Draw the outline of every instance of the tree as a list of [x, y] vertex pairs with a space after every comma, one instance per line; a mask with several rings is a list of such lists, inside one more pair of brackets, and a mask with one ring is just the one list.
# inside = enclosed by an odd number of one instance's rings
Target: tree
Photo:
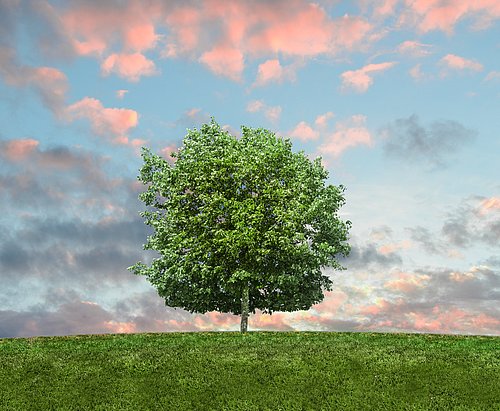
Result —
[[154, 230], [154, 234], [148, 237], [144, 249], [156, 250], [160, 255], [148, 266], [140, 262], [129, 268], [135, 275], [145, 275], [168, 306], [182, 308], [192, 312], [203, 313], [214, 310], [241, 316], [241, 333], [247, 332], [249, 314], [258, 309], [264, 312], [306, 310], [324, 299], [322, 287], [331, 292], [332, 281], [321, 273], [321, 266], [344, 270], [335, 258], [339, 255], [348, 256], [351, 247], [346, 243], [351, 222], [340, 220], [336, 212], [345, 203], [342, 186], [324, 185], [329, 173], [321, 166], [321, 157], [311, 162], [302, 152], [293, 153], [291, 140], [278, 138], [271, 132], [262, 128], [254, 129], [243, 126], [241, 139], [237, 139], [221, 128], [212, 117], [210, 124], [203, 124], [200, 130], [189, 130], [178, 153], [171, 153], [171, 157], [177, 158], [174, 166], [148, 149], [142, 148], [143, 165], [137, 178], [149, 187], [138, 198], [152, 209], [139, 213]]

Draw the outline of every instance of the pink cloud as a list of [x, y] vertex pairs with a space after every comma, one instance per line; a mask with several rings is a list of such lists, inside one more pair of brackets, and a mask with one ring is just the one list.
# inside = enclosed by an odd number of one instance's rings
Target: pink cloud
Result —
[[128, 90], [122, 89], [118, 90], [117, 89], [116, 94], [117, 98], [122, 99], [123, 99], [126, 93], [128, 93]]
[[313, 306], [312, 309], [316, 312], [321, 316], [325, 316], [330, 317], [336, 314], [341, 306], [348, 301], [349, 297], [345, 292], [341, 291], [326, 291], [324, 295], [324, 300], [320, 303]]
[[261, 313], [256, 311], [256, 314], [251, 316], [249, 320], [249, 324], [253, 327], [261, 329], [277, 330], [284, 331], [288, 331], [294, 329], [288, 324], [289, 320], [289, 316], [285, 313], [279, 312], [275, 312], [271, 315]]
[[313, 129], [306, 123], [306, 122], [302, 121], [296, 125], [295, 128], [288, 133], [290, 137], [298, 139], [302, 141], [306, 141], [315, 140], [319, 138], [319, 132]]
[[397, 49], [399, 53], [408, 55], [414, 57], [424, 57], [432, 53], [431, 52], [432, 45], [420, 43], [416, 41], [405, 41], [399, 45]]
[[400, 1], [398, 0], [385, 0], [381, 2], [377, 0], [375, 3], [377, 6], [374, 10], [373, 14], [376, 16], [385, 16], [394, 14], [396, 5]]
[[470, 271], [468, 272], [451, 272], [449, 275], [450, 280], [457, 282], [463, 282], [475, 279], [476, 277], [474, 273]]
[[248, 102], [246, 110], [249, 112], [256, 112], [261, 110], [265, 105], [262, 101], [258, 100]]
[[172, 33], [166, 46], [162, 53], [162, 57], [168, 57], [172, 58], [193, 50], [198, 46], [201, 29], [202, 18], [206, 15], [197, 7], [184, 6], [175, 9], [168, 14], [165, 19], [166, 25]]
[[480, 314], [470, 319], [472, 326], [476, 328], [477, 329], [498, 329], [500, 325], [500, 320], [482, 313], [480, 313]]
[[233, 80], [240, 81], [244, 66], [244, 60], [242, 52], [238, 49], [234, 47], [226, 45], [219, 45], [204, 53], [198, 60], [203, 63], [213, 72], [218, 75], [226, 76]]
[[410, 76], [417, 81], [419, 81], [425, 78], [425, 75], [422, 73], [421, 68], [421, 64], [416, 64], [418, 65], [413, 66], [409, 71]]
[[96, 38], [92, 38], [86, 41], [74, 40], [73, 45], [76, 53], [83, 56], [95, 54], [100, 55], [106, 50], [107, 46], [106, 42], [100, 39]]
[[340, 19], [334, 21], [334, 24], [332, 36], [332, 46], [331, 51], [335, 53], [343, 50], [352, 51], [358, 48], [364, 47], [372, 40], [377, 38], [377, 36], [371, 37], [369, 34], [373, 27], [370, 23], [358, 17], [353, 17], [345, 15]]
[[139, 80], [141, 76], [151, 76], [157, 73], [154, 62], [146, 58], [143, 54], [137, 53], [131, 54], [113, 54], [106, 58], [101, 65], [101, 70], [104, 75], [108, 75], [113, 72], [126, 79], [135, 82]]
[[[98, 4], [79, 2], [65, 11], [59, 18], [64, 31], [77, 54], [101, 57], [111, 52], [111, 56], [133, 55], [157, 48], [163, 36], [161, 56], [172, 58], [186, 56], [197, 59], [217, 75], [225, 76], [235, 81], [240, 81], [246, 55], [260, 56], [279, 53], [284, 55], [301, 57], [312, 56], [324, 53], [333, 54], [365, 47], [371, 41], [370, 32], [374, 27], [362, 18], [345, 15], [333, 20], [320, 5], [299, 0], [248, 3], [244, 2], [221, 3], [213, 0], [203, 0], [195, 5], [173, 4], [166, 5], [157, 1], [142, 3], [134, 1], [113, 5], [104, 2]], [[280, 81], [287, 78], [293, 79], [296, 66], [284, 68], [271, 59], [261, 65], [256, 83], [261, 85], [271, 81]], [[127, 78], [138, 78], [136, 69], [130, 72], [122, 66], [131, 66], [131, 62], [121, 62], [114, 56], [103, 65], [103, 71], [108, 72], [114, 66], [116, 72]], [[153, 62], [146, 67], [144, 61], [135, 61], [134, 66], [138, 65], [150, 75]], [[163, 26], [169, 33], [165, 36], [157, 34], [157, 26]], [[386, 8], [390, 8], [391, 0], [387, 0]], [[118, 44], [122, 49], [115, 50]]]
[[138, 332], [137, 329], [137, 325], [133, 322], [121, 322], [112, 320], [110, 321], [106, 321], [102, 324], [107, 330], [108, 331], [112, 333], [134, 333]]
[[161, 155], [171, 164], [174, 164], [177, 160], [177, 158], [173, 158], [170, 154], [174, 152], [177, 153], [179, 148], [177, 146], [173, 145], [170, 145], [160, 150]]
[[290, 76], [281, 65], [278, 59], [271, 59], [259, 65], [257, 78], [254, 84], [258, 86], [261, 86], [272, 81], [280, 82], [286, 77], [290, 77]]
[[274, 106], [270, 107], [267, 107], [264, 112], [265, 115], [268, 120], [274, 123], [275, 123], [279, 120], [282, 110], [283, 109], [279, 106]]
[[201, 111], [201, 109], [197, 108], [192, 108], [185, 113], [187, 117], [191, 118], [193, 119], [197, 117]]
[[296, 7], [287, 12], [278, 13], [279, 7], [272, 3], [268, 3], [268, 9], [264, 15], [264, 21], [265, 28], [248, 39], [248, 45], [250, 50], [255, 53], [264, 52], [281, 53], [291, 55], [299, 55], [303, 56], [314, 55], [326, 52], [330, 50], [333, 35], [334, 25], [329, 19], [325, 11], [315, 4], [310, 3], [301, 7]]
[[341, 74], [342, 84], [342, 89], [353, 89], [360, 93], [366, 92], [373, 83], [373, 77], [368, 73], [373, 73], [382, 72], [392, 67], [397, 63], [393, 62], [386, 62], [384, 63], [374, 64], [370, 64], [361, 68], [357, 70], [351, 71], [347, 71]]
[[337, 157], [341, 155], [346, 149], [360, 145], [372, 146], [373, 142], [372, 137], [369, 131], [365, 126], [366, 121], [366, 117], [362, 115], [355, 115], [344, 121], [337, 122], [334, 132], [327, 137], [325, 143], [318, 147], [318, 151], [323, 154], [329, 154]]
[[61, 22], [63, 29], [73, 45], [76, 53], [82, 55], [95, 55], [100, 56], [112, 47], [116, 42], [121, 42], [123, 50], [128, 51], [141, 52], [155, 47], [159, 38], [155, 31], [155, 22], [161, 18], [164, 12], [164, 7], [158, 2], [143, 3], [132, 1], [118, 5], [104, 2], [97, 4], [80, 2], [74, 7], [68, 9], [61, 15]]
[[[195, 316], [193, 322], [197, 330], [205, 330], [224, 329], [226, 330], [238, 327], [239, 329], [240, 317], [226, 313], [221, 313], [214, 311], [201, 315], [199, 314]], [[289, 330], [293, 328], [288, 323], [289, 314], [276, 312], [271, 315], [267, 314], [263, 314], [260, 310], [256, 310], [256, 314], [250, 314], [248, 326], [250, 330], [256, 328], [261, 329], [284, 330]]]
[[346, 16], [333, 20], [319, 5], [298, 0], [249, 3], [241, 2], [222, 3], [212, 0], [205, 0], [195, 7], [187, 6], [173, 10], [166, 18], [167, 25], [172, 32], [164, 52], [164, 56], [175, 57], [182, 53], [193, 52], [198, 48], [213, 42], [214, 32], [222, 27], [223, 35], [221, 42], [237, 49], [243, 54], [263, 55], [280, 53], [292, 56], [311, 56], [323, 53], [333, 53], [360, 45], [372, 28], [371, 24], [360, 18]]
[[496, 210], [500, 210], [500, 197], [493, 197], [482, 200], [480, 204], [480, 213], [483, 215], [489, 212]]
[[469, 60], [459, 56], [451, 54], [448, 54], [440, 60], [440, 64], [450, 69], [457, 70], [461, 70], [482, 71], [484, 67], [479, 63], [473, 60]]
[[490, 271], [489, 267], [484, 265], [477, 266], [472, 266], [470, 270], [463, 272], [454, 272], [450, 273], [449, 277], [452, 281], [459, 282], [463, 282], [476, 279], [479, 279], [485, 275]]
[[490, 71], [486, 77], [485, 76], [485, 81], [487, 81], [500, 80], [500, 71]]
[[125, 30], [124, 35], [124, 42], [125, 48], [138, 52], [154, 48], [159, 38], [159, 37], [155, 32], [155, 26], [149, 22], [146, 23], [135, 25]]
[[1, 153], [3, 157], [10, 161], [16, 161], [25, 159], [28, 156], [38, 147], [39, 141], [32, 139], [14, 139], [6, 142]]
[[317, 127], [322, 129], [327, 127], [328, 120], [333, 117], [334, 117], [334, 113], [332, 112], [328, 112], [317, 116], [315, 120], [315, 124]]
[[397, 250], [403, 249], [407, 249], [411, 247], [411, 242], [407, 240], [406, 240], [401, 241], [403, 242], [386, 244], [380, 247], [379, 247], [378, 251], [382, 254], [385, 255], [390, 254]]
[[274, 123], [278, 121], [280, 117], [282, 109], [280, 106], [267, 106], [263, 101], [259, 100], [255, 100], [248, 103], [246, 109], [249, 112], [257, 112], [262, 111], [268, 120]]
[[132, 128], [136, 127], [138, 123], [138, 113], [132, 109], [105, 108], [99, 100], [93, 98], [85, 97], [85, 98], [67, 107], [66, 112], [67, 116], [70, 121], [81, 118], [86, 118], [90, 121], [92, 130], [96, 134], [102, 136], [111, 136], [115, 138], [114, 142], [120, 144], [128, 144], [128, 138], [125, 142], [125, 134]]
[[359, 314], [364, 315], [376, 315], [380, 313], [388, 310], [392, 305], [389, 301], [382, 298], [378, 298], [376, 304], [372, 305], [364, 306], [360, 306], [358, 310]]
[[384, 285], [385, 288], [395, 291], [399, 291], [404, 293], [408, 293], [413, 291], [416, 289], [425, 287], [428, 280], [431, 280], [429, 275], [412, 274], [401, 272], [396, 275], [397, 279], [395, 280], [386, 282]]
[[426, 32], [434, 30], [439, 30], [451, 34], [457, 22], [466, 17], [471, 16], [476, 17], [478, 24], [474, 25], [476, 29], [486, 28], [491, 21], [500, 17], [500, 3], [495, 0], [478, 0], [474, 1], [462, 0], [451, 1], [435, 0], [405, 0], [408, 7], [409, 13], [414, 15], [410, 17], [403, 15], [402, 21], [414, 21], [421, 32]]

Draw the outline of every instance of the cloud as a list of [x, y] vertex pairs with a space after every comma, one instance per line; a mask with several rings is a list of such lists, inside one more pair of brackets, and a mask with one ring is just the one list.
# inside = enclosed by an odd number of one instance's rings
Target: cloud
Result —
[[304, 121], [299, 122], [292, 130], [287, 133], [288, 136], [304, 141], [317, 140], [320, 136], [326, 130], [328, 123], [329, 119], [335, 115], [331, 112], [327, 112], [317, 116], [314, 123], [315, 128]]
[[8, 0], [0, 2], [0, 25], [3, 29], [0, 29], [0, 44], [9, 47], [15, 43], [18, 31], [21, 27], [25, 30], [32, 41], [37, 53], [41, 53], [46, 59], [67, 59], [73, 56], [73, 49], [59, 23], [59, 12], [47, 1], [30, 1]]
[[126, 93], [128, 93], [128, 90], [122, 89], [118, 90], [117, 89], [116, 94], [117, 98], [122, 99], [125, 97]]
[[160, 20], [165, 12], [164, 6], [157, 2], [142, 3], [134, 1], [115, 3], [102, 3], [75, 1], [61, 13], [59, 23], [71, 42], [76, 53], [80, 55], [93, 55], [98, 57], [113, 49], [116, 43], [121, 43], [121, 51], [128, 53], [132, 52], [139, 53], [155, 48], [160, 38], [155, 31], [156, 22]]
[[33, 67], [20, 64], [17, 60], [14, 50], [9, 48], [0, 46], [0, 75], [6, 83], [12, 86], [21, 88], [26, 87], [32, 88], [40, 97], [45, 106], [57, 116], [61, 115], [64, 106], [65, 96], [68, 89], [68, 84], [66, 76], [60, 70], [50, 67]]
[[442, 234], [449, 243], [459, 247], [464, 248], [476, 243], [480, 243], [494, 247], [500, 245], [500, 214], [499, 199], [496, 197], [487, 198], [480, 196], [473, 196], [462, 201], [460, 205], [454, 210], [449, 212], [441, 230]]
[[466, 59], [452, 54], [448, 54], [441, 59], [438, 63], [444, 68], [441, 74], [445, 76], [448, 70], [462, 71], [466, 70], [475, 71], [483, 71], [483, 66], [479, 63], [475, 61]]
[[332, 155], [336, 157], [340, 156], [348, 148], [360, 145], [372, 146], [373, 142], [371, 134], [365, 125], [366, 123], [366, 116], [357, 114], [352, 116], [346, 120], [337, 122], [335, 126], [335, 131], [325, 138], [325, 142], [318, 147], [318, 151], [323, 154]]
[[281, 114], [282, 110], [280, 106], [270, 106], [266, 105], [263, 101], [259, 100], [255, 100], [248, 103], [246, 109], [249, 112], [253, 113], [262, 111], [267, 119], [273, 123], [278, 122]]
[[119, 144], [128, 143], [128, 138], [126, 134], [129, 130], [137, 126], [138, 122], [138, 113], [132, 109], [105, 108], [100, 101], [94, 98], [86, 97], [81, 100], [71, 105], [66, 108], [66, 116], [71, 121], [81, 118], [85, 118], [89, 120], [91, 124], [91, 128], [94, 133], [100, 136], [110, 136], [115, 138], [111, 142]]
[[[12, 140], [0, 140], [0, 158], [6, 166], [5, 171], [12, 171], [12, 174], [0, 175], [1, 197], [6, 203], [2, 206], [6, 209], [12, 204], [23, 204], [26, 209], [33, 207], [33, 211], [43, 210], [47, 214], [53, 209], [57, 209], [63, 199], [66, 203], [68, 212], [74, 207], [84, 207], [89, 210], [93, 209], [92, 205], [83, 203], [81, 197], [73, 197], [68, 195], [73, 189], [86, 191], [92, 197], [98, 192], [107, 194], [114, 189], [120, 181], [107, 177], [102, 169], [106, 163], [106, 159], [81, 149], [73, 149], [63, 146], [55, 146], [47, 148], [41, 148], [38, 139], [14, 139]], [[62, 211], [58, 210], [55, 214], [62, 215]], [[17, 207], [16, 212], [21, 208]]]
[[124, 42], [125, 48], [135, 51], [139, 52], [154, 48], [155, 48], [156, 44], [160, 37], [160, 36], [155, 33], [155, 26], [150, 22], [145, 22], [134, 25], [124, 32]]
[[292, 81], [296, 79], [295, 71], [298, 65], [297, 64], [283, 67], [278, 59], [271, 59], [266, 61], [258, 66], [258, 74], [253, 86], [262, 86], [271, 82], [276, 82], [280, 83], [286, 80]]
[[474, 17], [476, 20], [476, 29], [485, 29], [491, 22], [500, 17], [500, 5], [495, 1], [485, 0], [473, 1], [449, 1], [445, 2], [439, 1], [418, 0], [411, 2], [406, 2], [408, 7], [406, 11], [400, 16], [399, 23], [405, 25], [416, 25], [421, 32], [424, 33], [434, 30], [439, 30], [451, 34], [456, 24], [463, 19], [467, 17]]
[[299, 1], [293, 2], [278, 1], [270, 3], [260, 3], [254, 11], [261, 18], [253, 22], [246, 30], [249, 34], [246, 48], [249, 53], [258, 55], [267, 54], [281, 54], [289, 56], [307, 57], [325, 53], [334, 54], [344, 50], [350, 50], [361, 46], [362, 41], [367, 37], [372, 27], [368, 22], [358, 17], [345, 16], [337, 19], [331, 19], [323, 9], [316, 4]]
[[180, 148], [176, 145], [173, 144], [163, 148], [160, 150], [160, 154], [172, 165], [177, 161], [177, 158], [175, 158], [171, 157], [171, 153], [175, 152], [176, 154]]
[[[472, 266], [469, 270], [463, 271], [446, 268], [438, 270], [420, 269], [410, 272], [393, 270], [379, 277], [379, 283], [368, 296], [364, 297], [362, 301], [355, 300], [351, 317], [356, 318], [356, 314], [364, 317], [363, 325], [359, 329], [367, 330], [410, 331], [440, 333], [483, 334], [500, 335], [500, 312], [497, 307], [500, 296], [500, 274], [485, 266]], [[373, 302], [366, 304], [366, 299], [371, 295], [378, 296]]]
[[431, 50], [433, 46], [432, 45], [420, 43], [416, 41], [404, 41], [398, 46], [397, 51], [402, 54], [407, 55], [418, 58], [419, 57], [424, 57], [429, 55], [433, 52]]
[[345, 16], [334, 20], [319, 5], [302, 1], [289, 2], [282, 0], [271, 2], [240, 2], [222, 5], [212, 0], [208, 0], [196, 5], [177, 7], [168, 13], [166, 20], [172, 32], [169, 38], [164, 55], [174, 57], [185, 54], [207, 51], [206, 46], [217, 42], [235, 47], [244, 55], [258, 56], [279, 54], [298, 57], [313, 56], [324, 53], [332, 54], [360, 47], [372, 28], [368, 22], [358, 17]]
[[184, 111], [180, 118], [174, 122], [174, 126], [178, 126], [181, 125], [188, 128], [195, 128], [195, 127], [199, 128], [203, 124], [207, 124], [210, 120], [210, 115], [199, 108], [191, 108], [191, 109]]
[[[195, 6], [178, 7], [169, 13], [166, 19], [171, 31], [163, 56], [172, 57], [201, 55], [199, 61], [207, 65], [214, 73], [225, 76], [236, 81], [240, 81], [246, 56], [256, 57], [281, 54], [290, 57], [309, 57], [321, 54], [337, 54], [345, 50], [349, 51], [365, 46], [372, 27], [368, 22], [358, 17], [345, 16], [334, 20], [317, 4], [300, 1], [287, 2], [281, 0], [273, 2], [242, 2], [221, 6], [218, 2], [207, 0]], [[272, 58], [261, 65], [255, 86], [287, 77], [293, 78], [295, 69], [278, 66], [277, 60]]]
[[421, 64], [416, 64], [418, 65], [413, 66], [409, 71], [410, 76], [415, 80], [418, 81], [424, 80], [427, 76], [422, 72], [421, 68]]
[[203, 53], [199, 59], [199, 61], [205, 64], [213, 72], [218, 75], [226, 76], [235, 81], [241, 81], [241, 77], [244, 67], [244, 60], [243, 53], [238, 49], [232, 46], [224, 45], [217, 45], [209, 51]]
[[[347, 71], [341, 74], [342, 84], [342, 89], [345, 90], [352, 89], [360, 93], [365, 93], [373, 83], [373, 79], [372, 75], [378, 72], [382, 72], [394, 66], [397, 62], [386, 62], [384, 63], [374, 64], [370, 64], [361, 68], [357, 70], [351, 71]], [[370, 76], [369, 73], [374, 73]]]
[[201, 34], [202, 26], [201, 28], [202, 20], [207, 14], [202, 11], [199, 7], [193, 7], [188, 5], [177, 7], [167, 14], [165, 20], [171, 32], [166, 46], [162, 53], [162, 57], [175, 58], [183, 54], [193, 51], [197, 48]]
[[151, 76], [159, 73], [158, 72], [153, 61], [149, 60], [142, 53], [135, 53], [131, 54], [112, 54], [105, 59], [101, 65], [101, 70], [104, 76], [112, 73], [116, 73], [121, 77], [133, 82], [138, 82], [141, 76]]
[[289, 132], [287, 133], [290, 137], [304, 141], [316, 140], [319, 136], [319, 132], [313, 129], [305, 121], [301, 121]]
[[394, 253], [396, 250], [403, 249], [407, 249], [412, 247], [412, 243], [408, 240], [404, 240], [400, 242], [388, 243], [383, 245], [379, 247], [378, 251], [382, 254], [385, 255]]
[[417, 226], [413, 228], [406, 228], [405, 230], [410, 232], [410, 238], [417, 243], [420, 244], [425, 251], [431, 254], [441, 254], [445, 252], [445, 248], [444, 245], [435, 240], [434, 235], [426, 228], [421, 226]]
[[396, 280], [387, 281], [384, 285], [385, 288], [392, 291], [401, 292], [405, 294], [411, 293], [417, 289], [422, 288], [427, 286], [427, 284], [431, 277], [425, 274], [413, 274], [404, 272], [400, 272], [396, 274]]
[[394, 14], [396, 6], [398, 2], [398, 0], [384, 0], [383, 2], [377, 1], [373, 2], [378, 6], [374, 8], [373, 12], [374, 16], [386, 16]]
[[382, 130], [382, 135], [385, 141], [383, 148], [386, 154], [391, 157], [401, 159], [410, 162], [426, 163], [438, 167], [442, 167], [446, 165], [445, 159], [448, 155], [457, 151], [463, 145], [473, 140], [475, 136], [475, 132], [466, 128], [459, 123], [451, 120], [435, 121], [426, 127], [421, 125], [417, 115], [413, 115], [406, 119], [399, 119]]
[[334, 113], [332, 112], [327, 112], [323, 114], [317, 116], [315, 120], [315, 124], [319, 129], [323, 129], [327, 127], [328, 122], [330, 118], [334, 117]]
[[39, 144], [39, 141], [32, 139], [19, 139], [3, 142], [2, 140], [0, 143], [0, 147], [2, 147], [2, 151], [1, 156], [10, 161], [17, 161], [25, 158], [35, 150]]
[[489, 213], [498, 212], [499, 209], [500, 211], [500, 197], [493, 197], [489, 198], [486, 198], [481, 201], [479, 207], [479, 214], [484, 215]]
[[394, 250], [388, 253], [384, 253], [380, 251], [380, 246], [373, 242], [366, 243], [365, 245], [360, 245], [354, 242], [351, 245], [351, 251], [348, 257], [340, 257], [339, 260], [340, 264], [344, 266], [349, 270], [370, 269], [368, 268], [375, 267], [392, 268], [395, 266], [400, 266], [402, 263], [402, 257]]
[[490, 71], [486, 77], [485, 76], [485, 81], [496, 81], [500, 80], [500, 71]]
[[[276, 63], [278, 54], [301, 59], [322, 54], [333, 55], [365, 48], [373, 41], [372, 24], [358, 16], [331, 17], [320, 5], [301, 0], [264, 2], [240, 2], [222, 5], [212, 0], [204, 0], [196, 4], [154, 1], [143, 3], [137, 1], [101, 3], [76, 0], [61, 8], [46, 2], [31, 2], [25, 8], [15, 7], [7, 15], [25, 14], [30, 23], [28, 28], [37, 27], [34, 38], [38, 38], [40, 48], [45, 54], [65, 58], [77, 56], [91, 56], [102, 60], [104, 73], [115, 72], [125, 78], [137, 81], [141, 76], [154, 74], [155, 61], [144, 58], [145, 51], [159, 51], [162, 57], [174, 58], [185, 57], [199, 61], [215, 74], [226, 77], [234, 81], [241, 81], [247, 58], [267, 57], [260, 69], [255, 85], [263, 85], [270, 81], [293, 80], [296, 70], [303, 62], [279, 68]], [[10, 23], [5, 31], [10, 34], [16, 29]], [[166, 35], [158, 34], [161, 29], [168, 31]]]

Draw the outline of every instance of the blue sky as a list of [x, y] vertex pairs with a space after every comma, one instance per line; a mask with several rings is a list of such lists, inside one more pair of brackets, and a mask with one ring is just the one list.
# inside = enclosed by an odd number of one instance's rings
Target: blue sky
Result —
[[145, 206], [136, 198], [143, 188], [136, 178], [141, 165], [140, 146], [145, 146], [173, 161], [167, 154], [179, 148], [188, 128], [198, 128], [212, 117], [228, 131], [239, 136], [241, 126], [264, 127], [292, 140], [294, 151], [304, 150], [311, 160], [321, 155], [331, 183], [348, 188], [341, 216], [352, 221], [350, 257], [342, 261], [347, 271], [323, 270], [335, 284], [323, 302], [306, 311], [268, 315], [258, 312], [249, 318], [249, 330], [420, 332], [459, 334], [500, 335], [500, 137], [500, 5], [495, 1], [398, 0], [233, 2], [203, 1], [42, 1], [0, 0], [0, 207], [0, 337], [130, 332], [239, 331], [239, 317], [222, 313], [193, 314], [166, 306], [146, 279], [133, 276], [126, 267], [156, 254], [141, 250], [149, 231], [138, 214]]

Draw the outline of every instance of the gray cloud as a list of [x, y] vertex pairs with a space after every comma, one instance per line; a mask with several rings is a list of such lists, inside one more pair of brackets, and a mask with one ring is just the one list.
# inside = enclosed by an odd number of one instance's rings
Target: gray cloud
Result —
[[481, 243], [495, 247], [500, 245], [500, 213], [496, 209], [489, 210], [484, 208], [483, 202], [488, 198], [481, 196], [473, 196], [464, 199], [456, 209], [448, 213], [446, 220], [443, 225], [441, 232], [445, 239], [452, 244], [463, 248], [475, 243]]
[[[25, 10], [26, 19], [30, 22], [26, 28], [36, 43], [37, 49], [46, 57], [52, 59], [68, 60], [76, 56], [75, 51], [70, 40], [61, 23], [60, 14], [49, 2], [33, 0], [27, 2], [27, 6]], [[57, 47], [53, 47], [56, 43]]]
[[488, 198], [481, 196], [470, 196], [462, 200], [455, 208], [448, 211], [441, 228], [439, 232], [433, 232], [423, 226], [409, 227], [404, 229], [410, 233], [410, 238], [422, 246], [425, 251], [434, 254], [445, 254], [450, 250], [450, 246], [455, 246], [464, 249], [475, 244], [481, 244], [493, 247], [500, 245], [500, 213], [495, 209], [488, 209], [484, 207], [484, 202], [488, 202]]
[[43, 67], [34, 67], [21, 64], [17, 59], [16, 53], [14, 49], [0, 45], [0, 77], [8, 84], [14, 86], [23, 88], [28, 87], [32, 88], [40, 97], [45, 106], [57, 116], [62, 116], [65, 102], [65, 97], [68, 87], [67, 77], [61, 72], [53, 68]]
[[134, 179], [128, 178], [113, 178], [105, 168], [110, 165], [110, 160], [98, 154], [81, 149], [58, 146], [42, 149], [37, 146], [32, 146], [19, 158], [10, 156], [8, 146], [17, 140], [0, 140], [0, 157], [1, 161], [0, 174], [0, 205], [7, 211], [10, 207], [14, 213], [22, 212], [29, 213], [39, 211], [48, 217], [52, 216], [60, 219], [65, 216], [72, 218], [76, 209], [80, 210], [78, 215], [83, 218], [86, 214], [95, 217], [119, 204], [121, 213], [132, 212], [136, 214], [142, 207], [137, 197], [139, 190]]
[[490, 266], [499, 267], [500, 269], [500, 256], [496, 255], [497, 256], [491, 256], [482, 263]]
[[410, 233], [410, 238], [414, 241], [421, 245], [424, 250], [429, 253], [434, 254], [442, 254], [445, 250], [442, 244], [438, 243], [434, 238], [434, 236], [426, 227], [417, 226], [413, 228], [404, 229]]
[[418, 163], [423, 162], [435, 167], [442, 167], [446, 165], [447, 157], [452, 153], [458, 151], [461, 146], [473, 140], [477, 132], [466, 128], [458, 122], [449, 120], [435, 121], [426, 127], [422, 125], [415, 114], [406, 119], [398, 119], [393, 123], [385, 127], [381, 132], [386, 138], [383, 148], [386, 154], [390, 157], [411, 161]]
[[389, 268], [395, 265], [402, 265], [402, 258], [395, 252], [383, 254], [378, 251], [375, 243], [369, 243], [365, 245], [351, 244], [351, 251], [348, 257], [339, 257], [339, 263], [349, 269], [362, 269], [374, 266]]
[[469, 231], [466, 221], [461, 221], [455, 218], [451, 218], [443, 224], [441, 231], [444, 237], [451, 243], [462, 248], [467, 247], [471, 243], [473, 236], [472, 232]]

